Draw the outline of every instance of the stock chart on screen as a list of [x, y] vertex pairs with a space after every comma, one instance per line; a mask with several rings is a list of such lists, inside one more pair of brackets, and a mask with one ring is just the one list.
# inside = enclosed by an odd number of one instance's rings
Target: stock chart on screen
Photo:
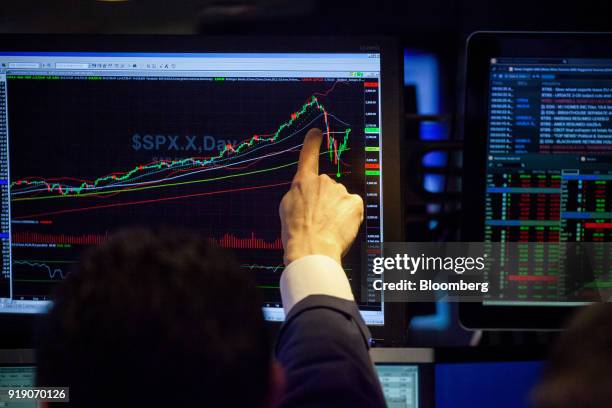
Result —
[[[368, 214], [357, 241], [379, 242], [382, 238], [380, 95], [380, 54], [196, 54], [14, 53], [0, 56], [0, 113], [3, 263], [0, 296], [5, 311], [38, 312], [47, 305], [51, 288], [66, 277], [84, 249], [104, 242], [114, 231], [131, 226], [188, 228], [199, 232], [212, 243], [234, 252], [246, 273], [254, 273], [265, 300], [264, 311], [269, 320], [283, 319], [278, 284], [283, 267], [278, 204], [291, 183], [305, 133], [315, 126], [324, 132], [319, 169], [366, 200]], [[355, 248], [344, 264], [357, 294], [360, 290], [359, 248]], [[381, 304], [364, 302], [359, 306], [369, 323], [382, 323]]]
[[[582, 59], [495, 58], [490, 65], [488, 151], [485, 204], [485, 240], [493, 242], [540, 242], [569, 244], [612, 241], [612, 60]], [[581, 301], [590, 292], [612, 287], [610, 271], [604, 269], [584, 283], [582, 294], [570, 293], [573, 278], [563, 268], [565, 246], [552, 245], [537, 252], [522, 254], [525, 266], [512, 273], [489, 277], [501, 288], [499, 298], [488, 300], [492, 304], [534, 304], [567, 305]], [[527, 262], [528, 257], [548, 259], [547, 267]], [[604, 252], [593, 255], [605, 265], [610, 265]]]

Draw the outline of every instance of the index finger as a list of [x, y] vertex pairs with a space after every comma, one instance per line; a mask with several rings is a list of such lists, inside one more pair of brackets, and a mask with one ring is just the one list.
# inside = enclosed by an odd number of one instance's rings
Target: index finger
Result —
[[300, 153], [296, 177], [300, 175], [310, 173], [316, 175], [319, 173], [319, 158], [321, 145], [323, 136], [321, 130], [317, 128], [310, 129], [305, 137], [303, 145]]

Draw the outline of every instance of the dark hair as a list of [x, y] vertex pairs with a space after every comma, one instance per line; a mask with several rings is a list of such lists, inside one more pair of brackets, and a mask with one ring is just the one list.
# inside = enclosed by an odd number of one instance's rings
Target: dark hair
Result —
[[533, 393], [533, 401], [536, 408], [609, 407], [612, 403], [612, 372], [609, 367], [612, 362], [612, 303], [597, 303], [582, 310], [572, 319], [568, 328], [559, 338], [552, 351], [549, 361], [545, 367], [541, 383], [535, 389]]
[[115, 406], [156, 406], [164, 403], [170, 406], [263, 406], [269, 386], [271, 352], [262, 314], [260, 299], [251, 275], [242, 272], [231, 255], [190, 234], [165, 231], [130, 230], [120, 233], [86, 254], [57, 290], [53, 307], [42, 325], [39, 337], [37, 383], [41, 386], [69, 386], [71, 406], [103, 407]]

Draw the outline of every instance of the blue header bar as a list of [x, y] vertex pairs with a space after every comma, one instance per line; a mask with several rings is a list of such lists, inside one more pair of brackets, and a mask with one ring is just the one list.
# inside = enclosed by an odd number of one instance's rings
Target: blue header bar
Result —
[[13, 51], [9, 52], [4, 51], [0, 51], [0, 56], [26, 56], [85, 57], [117, 57], [174, 58], [331, 58], [372, 58], [378, 56], [378, 53], [319, 53], [251, 53], [247, 52], [237, 53], [192, 53], [188, 52], [182, 53], [158, 53], [136, 52], [17, 52]]

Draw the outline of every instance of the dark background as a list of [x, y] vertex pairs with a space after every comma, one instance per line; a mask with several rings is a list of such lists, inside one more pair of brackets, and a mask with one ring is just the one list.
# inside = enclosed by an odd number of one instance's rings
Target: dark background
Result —
[[[218, 140], [246, 141], [254, 134], [272, 134], [314, 95], [329, 114], [331, 131], [340, 131], [348, 127], [337, 120], [350, 124], [349, 148], [341, 156], [340, 179], [349, 190], [364, 196], [365, 184], [363, 171], [364, 81], [280, 81], [244, 80], [240, 81], [87, 79], [77, 77], [73, 79], [8, 79], [8, 86], [12, 141], [11, 146], [11, 179], [72, 177], [61, 181], [65, 185], [79, 187], [82, 179], [92, 181], [116, 172], [124, 173], [138, 166], [164, 159], [179, 160], [191, 157], [204, 158], [217, 154], [219, 150], [197, 152], [185, 150], [185, 135], [196, 136], [195, 145], [200, 146], [205, 135]], [[304, 134], [311, 125], [325, 130], [322, 112], [312, 106], [292, 124], [280, 133], [275, 143], [260, 142], [258, 147], [244, 151], [238, 160], [216, 161], [220, 164], [240, 163], [234, 166], [185, 175], [168, 183], [191, 181], [228, 176], [233, 178], [192, 184], [97, 196], [92, 194], [62, 198], [57, 190], [45, 200], [13, 201], [11, 205], [13, 219], [48, 221], [48, 224], [13, 224], [13, 236], [22, 233], [79, 236], [93, 235], [102, 237], [126, 226], [188, 228], [197, 230], [206, 237], [218, 240], [227, 234], [243, 239], [254, 236], [269, 243], [279, 240], [281, 227], [278, 215], [278, 206], [292, 179]], [[282, 251], [275, 249], [241, 249], [234, 251], [243, 267], [250, 266], [263, 290], [265, 303], [279, 303], [278, 280], [283, 267], [274, 270], [259, 267], [282, 266]], [[19, 264], [14, 270], [14, 298], [46, 298], [50, 286], [61, 280], [59, 274], [48, 273], [43, 267]], [[13, 261], [49, 260], [65, 274], [85, 246], [73, 245], [69, 248], [13, 248]], [[134, 149], [134, 134], [179, 136], [178, 151], [167, 144], [156, 150]], [[357, 272], [359, 248], [357, 244], [345, 261], [345, 268]], [[336, 168], [325, 154], [319, 170], [336, 178]], [[157, 175], [139, 179], [136, 172], [133, 182], [158, 180], [175, 174], [163, 171]], [[284, 185], [219, 194], [201, 195], [227, 190], [280, 184]], [[263, 170], [284, 165], [291, 165], [282, 169], [235, 177], [240, 174]], [[143, 204], [137, 202], [157, 199], [163, 201]], [[41, 198], [35, 193], [18, 197]], [[353, 286], [359, 299], [360, 285]], [[354, 282], [360, 282], [359, 276], [353, 276]]]
[[[22, 0], [0, 4], [0, 32], [77, 33], [231, 34], [326, 35], [384, 34], [397, 38], [405, 53], [405, 150], [401, 156], [407, 164], [403, 182], [406, 187], [405, 203], [407, 240], [418, 241], [452, 240], [457, 238], [460, 218], [459, 198], [462, 172], [461, 133], [462, 84], [465, 42], [471, 32], [485, 30], [566, 31], [612, 31], [612, 2], [605, 0], [557, 1], [519, 0], [509, 1], [475, 0], [420, 0], [414, 1], [366, 0], [343, 0], [339, 1], [309, 0], [294, 1], [282, 0], [132, 0], [128, 1], [58, 0], [52, 2], [41, 0]], [[412, 316], [409, 339], [411, 345], [466, 345], [474, 334], [459, 328], [454, 308], [446, 304], [410, 304], [409, 312]], [[485, 341], [491, 344], [547, 343], [550, 336], [539, 333], [489, 334]]]
[[17, 2], [3, 2], [0, 6], [0, 32], [156, 33], [281, 34], [332, 34], [336, 35], [383, 34], [398, 37], [405, 46], [436, 51], [441, 59], [445, 97], [445, 107], [449, 113], [454, 111], [461, 53], [467, 36], [476, 30], [518, 30], [607, 31], [612, 29], [610, 17], [611, 3], [605, 0], [566, 1], [536, 0], [491, 1], [487, 0], [407, 0], [403, 1], [381, 0], [292, 0], [111, 0], [107, 1], [85, 0], [21, 0]]

